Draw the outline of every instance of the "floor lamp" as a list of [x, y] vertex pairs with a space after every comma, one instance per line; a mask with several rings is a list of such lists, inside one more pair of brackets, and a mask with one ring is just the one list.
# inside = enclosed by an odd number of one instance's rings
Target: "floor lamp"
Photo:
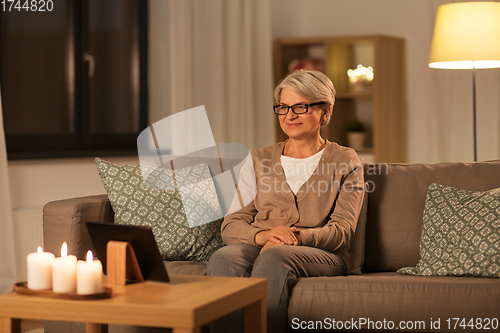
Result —
[[431, 50], [429, 67], [440, 69], [472, 69], [473, 93], [473, 109], [474, 161], [477, 161], [476, 122], [476, 100], [475, 73], [476, 69], [495, 68], [500, 68], [500, 2], [459, 2], [442, 5], [438, 7]]

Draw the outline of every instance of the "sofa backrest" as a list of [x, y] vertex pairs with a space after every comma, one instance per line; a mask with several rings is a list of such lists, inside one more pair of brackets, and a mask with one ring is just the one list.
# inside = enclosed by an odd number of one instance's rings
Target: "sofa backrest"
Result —
[[365, 259], [362, 271], [366, 273], [373, 272], [395, 271], [402, 267], [415, 266], [420, 258], [419, 245], [422, 228], [424, 207], [428, 186], [432, 183], [436, 183], [463, 189], [475, 191], [484, 191], [500, 187], [500, 160], [484, 162], [466, 163], [407, 164], [364, 164], [365, 181], [369, 194], [365, 246]]

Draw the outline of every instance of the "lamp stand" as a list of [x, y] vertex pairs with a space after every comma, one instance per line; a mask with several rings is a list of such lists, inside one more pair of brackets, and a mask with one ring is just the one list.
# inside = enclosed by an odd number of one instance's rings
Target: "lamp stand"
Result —
[[473, 77], [472, 79], [473, 83], [473, 131], [474, 151], [474, 162], [477, 162], [477, 147], [476, 120], [476, 71], [475, 66], [474, 64], [472, 69]]

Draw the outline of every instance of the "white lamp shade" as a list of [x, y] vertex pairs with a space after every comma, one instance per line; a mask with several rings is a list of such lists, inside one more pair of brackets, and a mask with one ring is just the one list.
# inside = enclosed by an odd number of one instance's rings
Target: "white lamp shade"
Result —
[[462, 2], [442, 5], [438, 8], [431, 50], [429, 67], [433, 68], [454, 69], [488, 68], [500, 68], [500, 2]]

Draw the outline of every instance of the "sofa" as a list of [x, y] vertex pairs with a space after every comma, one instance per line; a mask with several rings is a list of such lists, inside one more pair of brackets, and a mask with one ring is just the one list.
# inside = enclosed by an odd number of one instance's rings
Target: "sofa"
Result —
[[[484, 325], [488, 319], [492, 331], [500, 318], [500, 279], [464, 276], [424, 276], [402, 275], [396, 272], [399, 268], [416, 266], [421, 258], [420, 251], [424, 206], [429, 185], [435, 183], [472, 191], [485, 191], [500, 187], [500, 161], [464, 163], [455, 162], [428, 164], [364, 164], [364, 171], [368, 200], [366, 220], [364, 260], [361, 274], [338, 277], [300, 278], [292, 289], [288, 313], [289, 331], [331, 331], [331, 325], [339, 331], [345, 330], [436, 331], [442, 332], [469, 331], [479, 328], [470, 326], [480, 322]], [[113, 222], [113, 210], [106, 194], [51, 202], [44, 207], [43, 218], [44, 247], [46, 251], [57, 253], [63, 241], [68, 242], [69, 251], [80, 259], [84, 258], [86, 251], [92, 247], [83, 222], [88, 221]], [[205, 266], [197, 262], [165, 262], [169, 274], [206, 274]]]

